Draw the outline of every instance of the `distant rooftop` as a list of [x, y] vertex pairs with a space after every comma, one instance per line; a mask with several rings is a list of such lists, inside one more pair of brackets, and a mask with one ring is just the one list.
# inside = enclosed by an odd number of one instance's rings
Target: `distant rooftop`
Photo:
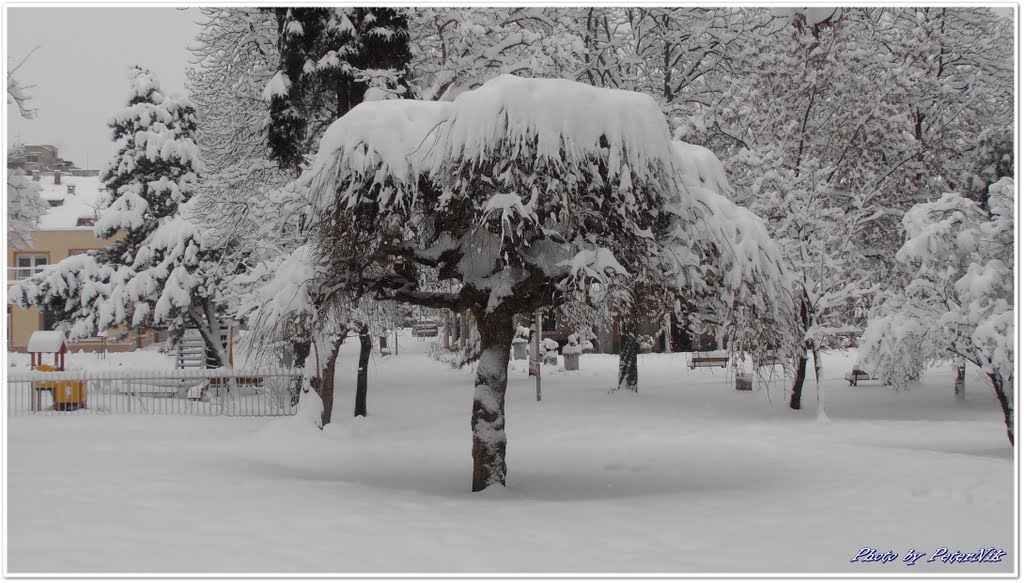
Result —
[[[62, 184], [53, 184], [53, 176], [43, 176], [39, 184], [42, 188], [41, 197], [52, 206], [40, 219], [37, 231], [55, 230], [92, 230], [93, 228], [89, 223], [94, 219], [102, 197], [101, 189], [103, 185], [98, 176], [80, 177], [64, 175], [61, 180]], [[74, 194], [69, 193], [69, 185], [73, 186]]]

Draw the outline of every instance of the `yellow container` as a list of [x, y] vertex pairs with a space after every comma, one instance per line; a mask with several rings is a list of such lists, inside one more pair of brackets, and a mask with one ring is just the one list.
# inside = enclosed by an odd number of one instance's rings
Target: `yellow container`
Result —
[[[40, 382], [34, 383], [33, 388], [37, 391], [50, 391], [52, 396], [54, 410], [72, 410], [85, 407], [87, 393], [85, 381], [54, 381], [50, 382]], [[34, 369], [41, 372], [56, 372], [53, 367], [46, 365], [39, 365]]]
[[84, 381], [60, 381], [53, 384], [53, 397], [55, 408], [62, 409], [68, 408], [66, 405], [75, 404], [79, 407], [85, 407], [86, 390]]

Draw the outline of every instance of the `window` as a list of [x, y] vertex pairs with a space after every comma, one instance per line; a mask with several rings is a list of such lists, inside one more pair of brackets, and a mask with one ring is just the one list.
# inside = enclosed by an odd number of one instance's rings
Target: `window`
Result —
[[61, 199], [50, 199], [47, 201], [51, 207], [58, 207], [63, 205], [65, 200]]
[[37, 163], [41, 160], [40, 159], [38, 155], [28, 155], [26, 160], [30, 163]]
[[48, 264], [48, 255], [44, 254], [36, 254], [22, 253], [16, 255], [16, 279], [25, 279], [36, 273], [41, 272], [44, 267]]
[[90, 217], [79, 217], [76, 222], [76, 226], [94, 226], [95, 222], [95, 219]]

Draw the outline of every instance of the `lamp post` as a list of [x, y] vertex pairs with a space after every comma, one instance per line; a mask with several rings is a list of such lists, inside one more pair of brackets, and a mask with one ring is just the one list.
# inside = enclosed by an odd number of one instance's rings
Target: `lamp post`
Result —
[[535, 311], [535, 326], [533, 347], [533, 351], [536, 381], [536, 401], [541, 402], [541, 368], [540, 339], [542, 333], [541, 310]]

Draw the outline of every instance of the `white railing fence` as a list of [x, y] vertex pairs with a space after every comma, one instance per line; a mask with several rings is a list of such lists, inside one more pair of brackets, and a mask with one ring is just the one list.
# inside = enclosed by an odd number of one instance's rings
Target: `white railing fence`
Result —
[[161, 415], [240, 416], [282, 416], [295, 414], [296, 408], [294, 396], [301, 380], [302, 370], [282, 369], [231, 370], [226, 369], [200, 370], [176, 370], [144, 371], [77, 371], [11, 373], [7, 375], [8, 416], [41, 415], [140, 414]]

